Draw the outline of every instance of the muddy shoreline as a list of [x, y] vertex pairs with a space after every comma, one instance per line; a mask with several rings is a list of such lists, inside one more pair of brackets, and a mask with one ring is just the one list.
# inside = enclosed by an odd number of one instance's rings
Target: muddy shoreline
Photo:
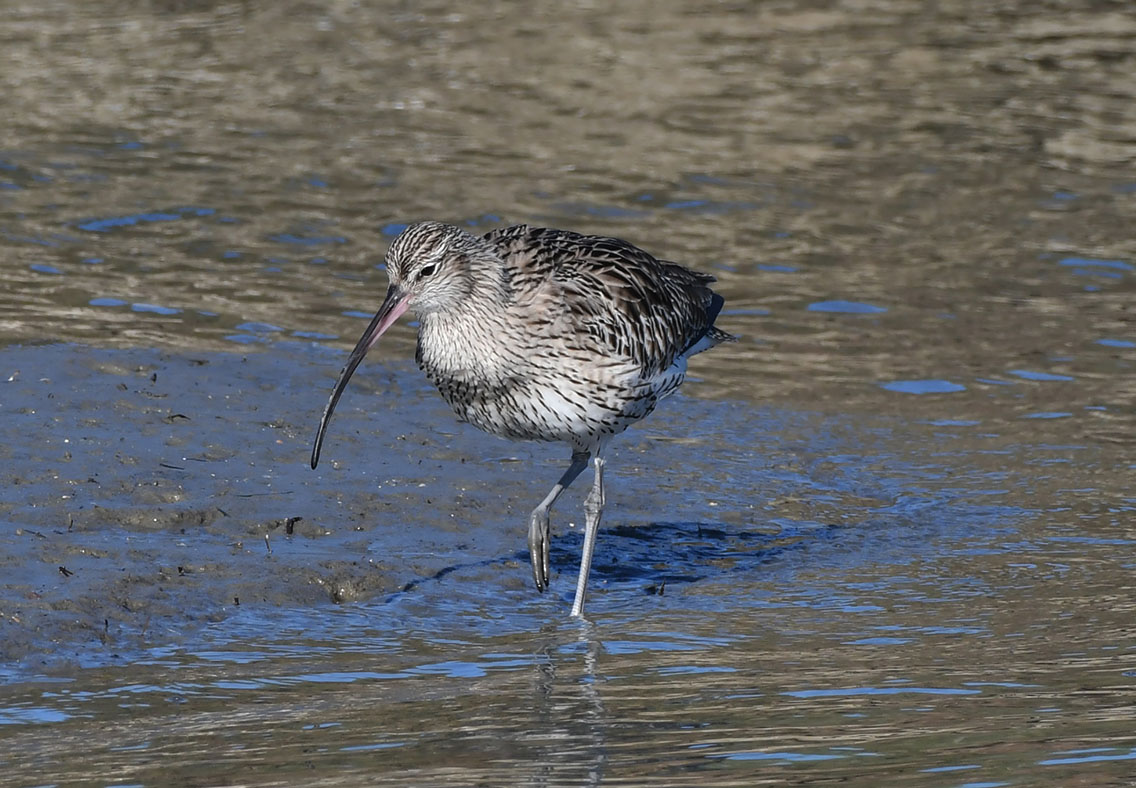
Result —
[[[385, 462], [366, 449], [365, 397], [339, 416], [327, 467], [316, 473], [307, 468], [306, 453], [323, 391], [316, 383], [337, 366], [333, 353], [319, 348], [277, 355], [175, 354], [150, 350], [108, 351], [67, 344], [4, 348], [3, 409], [7, 428], [0, 483], [6, 491], [0, 513], [0, 661], [52, 671], [125, 660], [149, 643], [176, 643], [204, 624], [222, 619], [240, 605], [323, 605], [390, 594], [453, 565], [445, 528], [404, 529], [396, 563], [370, 547], [379, 529], [390, 538], [389, 517], [432, 495], [452, 499], [455, 491], [429, 490], [431, 483], [389, 476], [393, 461], [422, 466], [428, 455], [404, 449], [415, 439], [392, 435]], [[421, 444], [437, 434], [421, 407], [406, 408], [396, 418]], [[411, 369], [400, 369], [386, 378], [390, 404], [404, 401], [398, 379], [410, 379]], [[434, 462], [462, 461], [443, 452], [429, 455]], [[373, 374], [363, 378], [365, 388], [377, 382]]]

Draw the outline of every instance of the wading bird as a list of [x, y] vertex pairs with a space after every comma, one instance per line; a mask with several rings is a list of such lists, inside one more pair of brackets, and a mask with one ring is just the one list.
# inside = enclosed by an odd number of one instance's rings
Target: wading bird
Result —
[[661, 398], [674, 391], [684, 380], [688, 357], [734, 337], [713, 326], [724, 300], [708, 286], [715, 278], [654, 257], [623, 240], [519, 225], [477, 236], [455, 226], [431, 221], [409, 225], [391, 244], [385, 260], [390, 283], [383, 303], [346, 361], [322, 415], [310, 462], [315, 469], [330, 417], [353, 372], [382, 334], [409, 308], [419, 321], [416, 361], [460, 419], [487, 432], [507, 438], [566, 442], [571, 448], [571, 464], [530, 516], [528, 537], [533, 579], [539, 592], [548, 588], [550, 575], [550, 509], [561, 494], [592, 461], [594, 482], [585, 504], [585, 532], [572, 616], [581, 617], [594, 546], [605, 500], [603, 477], [605, 448], [611, 438], [650, 413]]

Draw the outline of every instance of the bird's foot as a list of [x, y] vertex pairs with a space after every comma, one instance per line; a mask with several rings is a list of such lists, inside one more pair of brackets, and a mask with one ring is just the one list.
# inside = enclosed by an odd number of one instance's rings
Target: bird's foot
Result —
[[533, 579], [537, 589], [542, 592], [549, 586], [550, 570], [550, 517], [547, 509], [539, 507], [530, 516], [528, 540]]

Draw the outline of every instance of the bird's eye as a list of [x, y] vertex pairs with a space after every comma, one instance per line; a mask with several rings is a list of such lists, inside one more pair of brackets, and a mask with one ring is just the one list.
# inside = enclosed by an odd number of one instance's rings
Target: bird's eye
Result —
[[419, 272], [419, 278], [422, 278], [430, 276], [436, 272], [437, 266], [436, 264], [431, 264], [423, 267]]

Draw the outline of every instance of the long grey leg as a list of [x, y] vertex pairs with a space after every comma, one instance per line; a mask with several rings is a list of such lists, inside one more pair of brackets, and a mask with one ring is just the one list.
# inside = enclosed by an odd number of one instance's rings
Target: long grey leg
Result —
[[605, 501], [603, 485], [603, 471], [605, 460], [598, 451], [593, 461], [594, 467], [594, 480], [592, 489], [585, 502], [586, 523], [583, 547], [575, 597], [571, 613], [571, 617], [582, 617], [587, 583], [596, 539]]
[[533, 511], [530, 516], [528, 540], [533, 578], [538, 591], [542, 592], [549, 586], [550, 570], [550, 521], [549, 510], [560, 495], [579, 475], [587, 465], [590, 458], [590, 452], [573, 452], [570, 466], [549, 493]]

